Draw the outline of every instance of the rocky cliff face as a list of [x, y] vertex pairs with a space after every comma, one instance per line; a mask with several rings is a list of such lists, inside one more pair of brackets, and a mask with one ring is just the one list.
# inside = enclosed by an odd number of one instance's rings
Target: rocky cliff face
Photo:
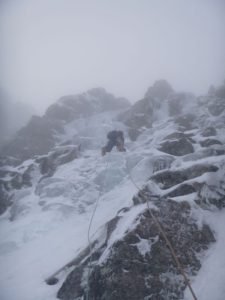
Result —
[[[139, 101], [127, 112], [121, 116], [128, 128], [133, 124], [140, 134], [145, 132], [145, 142], [152, 151], [154, 147], [163, 154], [158, 160], [156, 155], [153, 163], [152, 154], [147, 155], [147, 159], [152, 161], [153, 174], [148, 178], [146, 186], [141, 189], [133, 199], [134, 206], [139, 206], [146, 202], [146, 197], [151, 205], [152, 211], [162, 226], [173, 246], [186, 273], [191, 277], [195, 276], [201, 268], [201, 258], [216, 240], [214, 233], [206, 221], [199, 226], [198, 213], [205, 210], [222, 210], [225, 205], [225, 184], [224, 177], [225, 169], [224, 126], [224, 107], [225, 99], [217, 96], [208, 96], [197, 99], [190, 95], [190, 114], [185, 103], [188, 94], [177, 94], [163, 81], [157, 83], [149, 89], [144, 100]], [[116, 232], [130, 213], [131, 208], [120, 213], [106, 225], [106, 232], [103, 244], [96, 240], [92, 255], [92, 266], [89, 265], [90, 253], [87, 248], [86, 254], [70, 273], [57, 294], [59, 298], [64, 300], [81, 299], [88, 294], [88, 299], [110, 300], [119, 299], [123, 300], [128, 299], [138, 300], [143, 299], [183, 299], [186, 285], [178, 269], [166, 244], [148, 210], [144, 209], [141, 213], [137, 214], [130, 227], [125, 230], [122, 238], [115, 239]], [[168, 118], [166, 123], [159, 117], [160, 123], [157, 127], [154, 122], [154, 112], [161, 109], [166, 102]], [[175, 130], [166, 136], [165, 131], [172, 123]], [[213, 104], [221, 106], [217, 110]], [[90, 267], [90, 277], [86, 276]], [[157, 108], [155, 101], [160, 101]], [[179, 101], [179, 106], [174, 105]], [[141, 135], [137, 143], [141, 141]]]
[[[151, 128], [154, 122], [161, 120], [167, 115], [175, 118], [176, 123], [179, 124], [181, 130], [186, 129], [192, 129], [193, 123], [192, 125], [193, 118], [192, 114], [188, 112], [187, 106], [187, 102], [195, 101], [194, 96], [189, 93], [178, 93], [174, 91], [167, 81], [163, 80], [159, 80], [151, 87], [150, 87], [146, 93], [144, 98], [137, 102], [127, 111], [119, 116], [119, 120], [122, 120], [128, 126], [129, 130], [129, 135], [132, 140], [136, 140], [139, 135], [147, 128]], [[186, 112], [184, 115], [184, 111]]]
[[[153, 214], [161, 224], [177, 255], [186, 273], [194, 285], [199, 300], [206, 299], [198, 288], [198, 279], [203, 280], [202, 270], [207, 273], [205, 259], [214, 253], [222, 259], [215, 246], [222, 241], [220, 213], [224, 214], [225, 202], [225, 103], [224, 87], [214, 88], [206, 96], [197, 98], [187, 93], [176, 93], [165, 80], [155, 83], [147, 92], [144, 98], [130, 107], [126, 100], [121, 102], [101, 89], [93, 90], [82, 95], [65, 97], [48, 109], [44, 117], [34, 118], [19, 134], [17, 139], [7, 146], [11, 157], [2, 157], [0, 174], [1, 214], [0, 221], [4, 224], [10, 222], [11, 238], [5, 237], [0, 244], [0, 253], [6, 248], [15, 253], [18, 241], [26, 248], [26, 243], [32, 248], [32, 240], [42, 243], [48, 227], [50, 234], [46, 236], [50, 241], [44, 257], [32, 254], [28, 266], [35, 260], [44, 268], [47, 260], [55, 262], [49, 265], [46, 272], [48, 294], [43, 294], [42, 299], [50, 297], [66, 300], [90, 299], [95, 300], [146, 300], [191, 299], [183, 278], [173, 259], [170, 251], [152, 216]], [[113, 151], [101, 159], [100, 155], [101, 141], [105, 142], [107, 132], [115, 127], [125, 131], [127, 153], [118, 153]], [[90, 239], [91, 246], [86, 242], [89, 223], [97, 200], [98, 204]], [[31, 227], [35, 227], [34, 218], [38, 224], [38, 230], [24, 231], [24, 224], [29, 224], [31, 218]], [[39, 278], [40, 266], [31, 272]], [[11, 150], [13, 145], [19, 149], [19, 156]], [[225, 279], [225, 272], [220, 270], [220, 277]], [[216, 283], [212, 280], [206, 284], [210, 287]], [[15, 230], [19, 231], [16, 236], [11, 247]], [[116, 109], [127, 109], [122, 114]], [[152, 214], [148, 210], [146, 201], [148, 201]], [[223, 295], [223, 289], [219, 285], [220, 295]], [[68, 253], [75, 258], [70, 262]], [[39, 145], [36, 140], [45, 141]], [[211, 273], [213, 266], [209, 267]]]
[[96, 88], [83, 93], [85, 94], [66, 96], [61, 98], [54, 104], [49, 107], [43, 117], [33, 116], [28, 124], [18, 132], [14, 138], [1, 150], [1, 154], [18, 158], [22, 161], [31, 158], [35, 155], [47, 154], [52, 148], [60, 143], [60, 139], [59, 136], [64, 134], [64, 126], [77, 119], [91, 116], [98, 113], [116, 110], [122, 110], [130, 106], [129, 102], [123, 98], [117, 98], [107, 92], [102, 88]]
[[[66, 140], [66, 127], [77, 120], [93, 116], [94, 115], [110, 111], [120, 111], [130, 106], [129, 102], [123, 98], [117, 98], [107, 92], [102, 88], [96, 88], [79, 95], [62, 97], [54, 104], [49, 107], [43, 117], [33, 116], [26, 126], [19, 130], [16, 135], [9, 143], [5, 145], [1, 151], [1, 156], [0, 163], [2, 167], [0, 174], [0, 214], [4, 212], [7, 208], [12, 205], [15, 191], [27, 186], [32, 185], [32, 173], [38, 173], [45, 176], [52, 176], [57, 167], [62, 164], [67, 163], [78, 157], [78, 150], [80, 141], [76, 135], [76, 128], [74, 128], [74, 134], [70, 135], [70, 139]], [[12, 171], [8, 171], [7, 164], [16, 168]], [[23, 164], [27, 159], [35, 159], [32, 162]]]

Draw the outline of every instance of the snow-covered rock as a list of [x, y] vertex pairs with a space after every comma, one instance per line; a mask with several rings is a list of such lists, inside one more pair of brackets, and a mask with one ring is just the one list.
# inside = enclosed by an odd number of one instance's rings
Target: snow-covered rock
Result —
[[35, 155], [47, 154], [52, 148], [60, 143], [59, 135], [65, 134], [64, 129], [65, 125], [77, 119], [91, 116], [98, 113], [110, 111], [123, 110], [129, 107], [130, 105], [129, 101], [123, 98], [117, 98], [107, 92], [102, 88], [97, 88], [89, 90], [85, 94], [66, 96], [61, 98], [54, 104], [49, 107], [43, 117], [33, 116], [27, 125], [18, 131], [14, 138], [7, 144], [3, 148], [1, 152], [3, 155], [12, 156], [24, 160], [32, 157]]
[[[64, 97], [51, 107], [43, 118], [33, 120], [9, 147], [18, 145], [18, 153], [8, 152], [11, 156], [1, 158], [0, 163], [0, 261], [1, 266], [0, 287], [2, 300], [53, 300], [57, 299], [74, 300], [86, 299], [88, 293], [90, 299], [109, 300], [192, 299], [187, 287], [155, 222], [148, 210], [147, 204], [162, 226], [187, 274], [199, 300], [211, 300], [212, 296], [217, 300], [222, 300], [224, 296], [225, 264], [224, 252], [225, 162], [225, 116], [223, 87], [216, 88], [205, 96], [197, 98], [188, 93], [176, 93], [166, 81], [159, 81], [149, 89], [143, 99], [130, 107], [125, 101], [120, 103], [102, 89], [95, 89], [78, 96]], [[100, 149], [106, 142], [107, 132], [113, 129], [124, 130], [126, 152], [120, 153], [115, 149], [102, 158]]]

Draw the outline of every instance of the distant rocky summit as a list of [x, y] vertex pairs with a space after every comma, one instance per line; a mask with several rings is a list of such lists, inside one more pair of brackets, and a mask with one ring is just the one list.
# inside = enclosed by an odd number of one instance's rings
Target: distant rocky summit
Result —
[[185, 110], [186, 102], [195, 99], [193, 95], [189, 93], [176, 93], [166, 80], [158, 80], [149, 88], [145, 94], [144, 98], [136, 102], [130, 109], [123, 113], [119, 116], [119, 120], [123, 121], [129, 128], [129, 135], [132, 140], [136, 140], [139, 135], [147, 128], [151, 128], [153, 123], [153, 122], [163, 120], [165, 114], [170, 116], [176, 118], [176, 122], [180, 125], [181, 128], [187, 129], [187, 128], [191, 129], [190, 124], [192, 121], [193, 116], [190, 114], [184, 115], [183, 112]]
[[129, 101], [124, 98], [117, 98], [111, 94], [106, 92], [104, 88], [95, 88], [79, 95], [75, 95], [65, 96], [61, 98], [54, 104], [49, 107], [43, 117], [33, 116], [27, 125], [21, 129], [9, 143], [4, 146], [0, 153], [3, 156], [11, 156], [23, 160], [33, 157], [35, 155], [46, 154], [59, 142], [58, 135], [63, 134], [65, 125], [79, 118], [86, 117], [103, 112], [121, 110], [129, 107], [130, 105]]

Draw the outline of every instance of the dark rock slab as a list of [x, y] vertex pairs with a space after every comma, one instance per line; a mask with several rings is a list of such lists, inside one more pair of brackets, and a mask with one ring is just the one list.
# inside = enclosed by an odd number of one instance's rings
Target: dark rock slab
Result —
[[[68, 300], [79, 299], [83, 296], [86, 296], [87, 291], [88, 287], [84, 282], [87, 278], [90, 266], [89, 261], [90, 263], [90, 247], [86, 247], [80, 254], [80, 255], [67, 265], [67, 267], [75, 266], [74, 270], [69, 274], [66, 280], [62, 285], [57, 294], [58, 299], [64, 299]], [[104, 236], [105, 241], [98, 247], [96, 249], [92, 254], [92, 264], [96, 264], [97, 260], [98, 260], [105, 249], [108, 241], [118, 222], [121, 217], [117, 216], [110, 220], [106, 225], [105, 238]], [[99, 241], [93, 241], [91, 248], [93, 249]], [[125, 207], [124, 211], [129, 211], [129, 207], [127, 210]], [[50, 279], [55, 278], [55, 276], [50, 278]]]
[[77, 146], [70, 145], [68, 146], [61, 146], [56, 148], [46, 156], [40, 157], [36, 159], [36, 162], [39, 163], [41, 173], [44, 175], [52, 176], [59, 165], [65, 164], [72, 161], [78, 157], [78, 155], [79, 151]]
[[192, 143], [187, 138], [183, 137], [176, 140], [172, 140], [170, 141], [168, 140], [162, 143], [158, 149], [159, 150], [166, 153], [176, 156], [182, 156], [194, 152], [194, 149]]
[[195, 115], [191, 114], [187, 114], [185, 115], [186, 114], [179, 116], [174, 119], [174, 122], [179, 125], [180, 130], [187, 131], [185, 130], [190, 130], [196, 128], [194, 122], [195, 118], [196, 119]]
[[182, 184], [177, 187], [167, 194], [166, 193], [165, 197], [175, 197], [187, 195], [192, 193], [196, 192], [196, 191], [195, 187], [191, 184], [184, 184], [186, 183]]
[[200, 141], [200, 145], [203, 147], [207, 147], [218, 144], [218, 145], [222, 145], [222, 144], [219, 140], [215, 139], [206, 139], [202, 141]]
[[[173, 260], [170, 252], [163, 239], [159, 234], [156, 226], [154, 222], [147, 212], [140, 216], [140, 222], [136, 229], [128, 233], [123, 240], [116, 242], [111, 249], [111, 254], [109, 259], [101, 265], [95, 267], [90, 279], [90, 289], [89, 298], [93, 300], [96, 299], [103, 300], [127, 300], [147, 299], [151, 294], [151, 299], [159, 299], [163, 300], [170, 299], [182, 299], [185, 286], [183, 279], [179, 273]], [[160, 212], [155, 213], [159, 219], [167, 235], [174, 247], [184, 268], [189, 275], [195, 275], [201, 266], [199, 259], [198, 253], [208, 248], [210, 243], [215, 241], [213, 234], [207, 225], [203, 225], [201, 231], [190, 216], [190, 207], [186, 202], [178, 203], [169, 201], [160, 206]], [[139, 250], [142, 243], [150, 245], [149, 250], [144, 253]]]
[[[107, 259], [98, 264], [98, 259], [105, 248], [99, 249], [94, 253], [96, 261], [90, 276], [88, 287], [84, 280], [87, 279], [87, 262], [82, 265], [78, 264], [74, 270], [70, 273], [57, 294], [58, 299], [71, 300], [86, 299], [88, 288], [88, 299], [93, 300], [133, 300], [146, 299], [165, 300], [171, 299], [178, 300], [182, 299], [184, 295], [185, 283], [183, 278], [180, 274], [168, 248], [164, 240], [159, 233], [157, 226], [147, 210], [138, 216], [136, 222], [136, 227], [127, 232], [124, 238], [114, 243], [110, 249], [109, 255]], [[200, 230], [195, 221], [191, 216], [191, 208], [187, 202], [177, 202], [170, 200], [165, 201], [157, 201], [158, 211], [153, 212], [163, 227], [169, 240], [170, 240], [187, 274], [191, 276], [196, 275], [201, 266], [199, 258], [201, 253], [206, 250], [215, 239], [212, 232], [205, 223]]]
[[194, 135], [192, 134], [188, 134], [181, 132], [176, 132], [178, 131], [174, 132], [168, 135], [163, 139], [166, 140], [170, 140], [177, 139], [186, 138], [192, 142], [193, 144], [194, 142], [194, 141], [191, 137]]
[[153, 86], [148, 89], [143, 99], [136, 102], [130, 109], [123, 113], [118, 116], [118, 120], [122, 121], [126, 125], [129, 127], [129, 131], [128, 131], [130, 138], [134, 141], [142, 131], [142, 129], [151, 128], [156, 116], [155, 117], [154, 111], [160, 109], [162, 102], [166, 100], [173, 91], [173, 90], [169, 83], [165, 80], [157, 80], [153, 85]]
[[2, 154], [5, 155], [12, 156], [16, 158], [21, 160], [25, 160], [31, 158], [35, 155], [40, 155], [45, 154], [50, 151], [50, 149], [56, 144], [55, 132], [60, 129], [60, 125], [52, 122], [44, 117], [33, 116], [29, 123], [23, 128], [18, 132], [14, 139], [2, 148]]
[[212, 206], [222, 210], [225, 206], [225, 185], [224, 178], [221, 178], [220, 183], [219, 181], [217, 185], [210, 185], [206, 183], [202, 183], [198, 190], [198, 196], [196, 200], [196, 204], [197, 202], [201, 207], [206, 208], [211, 210]]
[[214, 172], [218, 171], [218, 167], [213, 165], [207, 164], [197, 164], [188, 168], [174, 171], [175, 170], [167, 170], [159, 172], [153, 175], [150, 179], [159, 184], [161, 189], [167, 189], [173, 186], [181, 183], [186, 181], [187, 180], [198, 177], [205, 173], [210, 172]]
[[0, 215], [4, 213], [11, 204], [10, 197], [8, 193], [7, 194], [6, 186], [4, 181], [0, 179]]
[[217, 133], [216, 129], [213, 127], [209, 127], [205, 128], [202, 132], [202, 136], [207, 137], [211, 136], [215, 136]]

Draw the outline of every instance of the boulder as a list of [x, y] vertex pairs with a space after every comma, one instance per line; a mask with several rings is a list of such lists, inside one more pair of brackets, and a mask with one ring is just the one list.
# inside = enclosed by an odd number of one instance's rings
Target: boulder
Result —
[[183, 137], [178, 139], [169, 141], [169, 140], [162, 143], [158, 149], [159, 150], [166, 153], [176, 156], [182, 156], [194, 152], [194, 149], [191, 142], [187, 138]]
[[201, 134], [203, 135], [201, 136], [207, 137], [211, 136], [215, 136], [217, 133], [216, 129], [213, 127], [208, 127], [204, 129]]
[[188, 113], [190, 114], [184, 114], [175, 118], [174, 121], [175, 123], [179, 125], [179, 129], [182, 131], [190, 130], [195, 128], [194, 121], [196, 117], [195, 116], [195, 115]]
[[206, 139], [202, 141], [200, 141], [200, 145], [203, 147], [207, 147], [218, 144], [218, 145], [222, 145], [222, 144], [219, 140], [215, 139], [211, 139], [210, 138]]
[[200, 176], [205, 173], [210, 172], [214, 172], [218, 171], [219, 168], [216, 166], [208, 164], [197, 164], [188, 168], [179, 170], [167, 170], [159, 172], [153, 175], [150, 179], [159, 184], [160, 188], [163, 189], [167, 189], [171, 187], [184, 182], [187, 180], [195, 178]]
[[190, 133], [190, 134], [185, 133], [177, 131], [175, 132], [174, 132], [166, 136], [163, 140], [175, 140], [183, 138], [185, 138], [191, 142], [191, 143], [195, 143], [195, 142], [192, 137], [193, 137], [193, 134]]
[[52, 176], [59, 165], [65, 164], [72, 161], [76, 158], [78, 157], [79, 150], [77, 149], [80, 147], [73, 145], [69, 145], [67, 146], [60, 146], [56, 148], [52, 151], [46, 156], [38, 157], [36, 160], [37, 163], [39, 163], [41, 173], [44, 175]]

